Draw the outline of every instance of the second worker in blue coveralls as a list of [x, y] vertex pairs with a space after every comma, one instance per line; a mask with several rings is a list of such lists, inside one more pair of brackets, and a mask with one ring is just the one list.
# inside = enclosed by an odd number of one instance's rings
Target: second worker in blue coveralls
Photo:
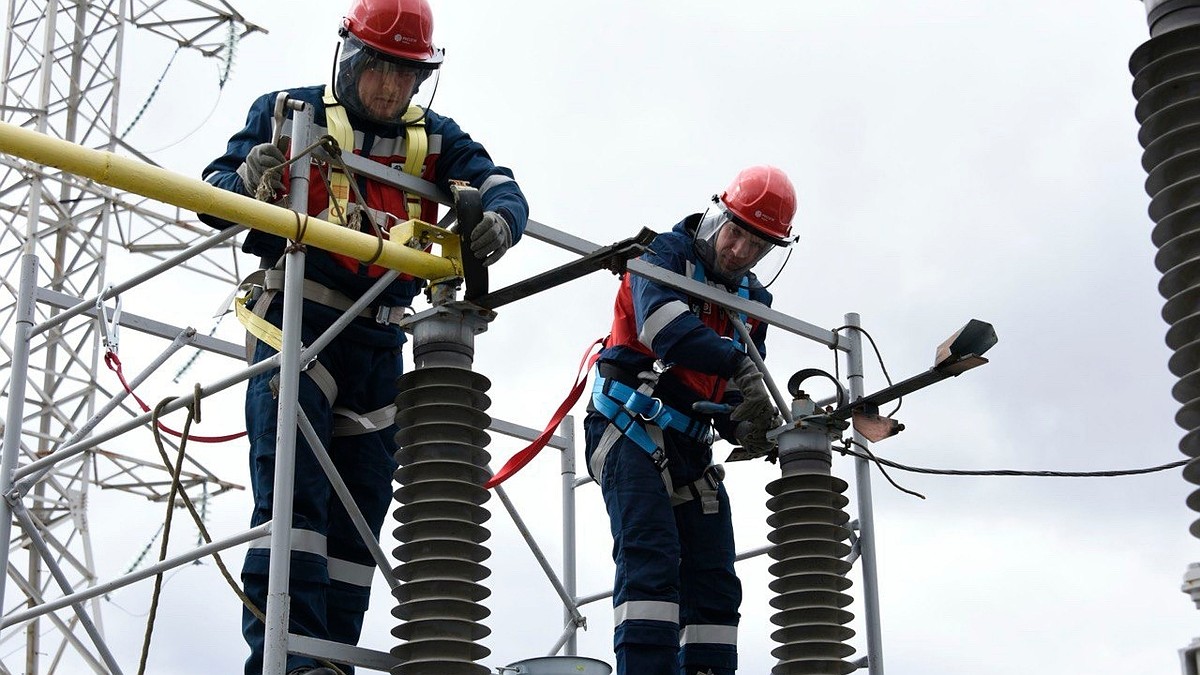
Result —
[[[765, 355], [765, 324], [749, 320], [752, 345], [744, 344], [724, 309], [631, 273], [624, 276], [616, 299], [612, 331], [598, 362], [592, 401], [585, 419], [586, 451], [590, 474], [599, 481], [610, 520], [616, 571], [614, 590], [615, 649], [618, 675], [732, 675], [737, 667], [737, 639], [741, 586], [734, 569], [735, 549], [729, 501], [719, 467], [712, 464], [714, 430], [758, 457], [772, 449], [765, 432], [781, 424], [761, 374], [745, 350], [752, 348]], [[790, 226], [797, 206], [793, 186], [785, 174], [773, 166], [754, 166], [741, 171], [704, 213], [692, 214], [653, 241], [642, 260], [747, 299], [770, 306], [771, 296], [750, 269], [774, 251], [780, 254], [794, 242]], [[693, 402], [719, 402], [734, 406], [732, 412], [713, 417], [693, 412]]]
[[[443, 53], [432, 42], [433, 18], [427, 0], [354, 0], [341, 25], [341, 41], [330, 85], [291, 88], [288, 94], [314, 108], [315, 137], [329, 133], [343, 149], [432, 182], [448, 194], [452, 181], [463, 181], [481, 191], [485, 214], [464, 249], [490, 265], [521, 237], [528, 218], [528, 205], [510, 170], [494, 164], [486, 150], [451, 119], [414, 102], [415, 95], [431, 98]], [[392, 498], [396, 382], [402, 371], [400, 348], [405, 336], [396, 323], [422, 287], [422, 281], [403, 275], [319, 355], [317, 364], [300, 377], [299, 402], [377, 538]], [[290, 632], [350, 644], [358, 643], [375, 564], [302, 436], [297, 438], [290, 586]], [[380, 233], [409, 218], [437, 223], [437, 204], [388, 185], [312, 166], [307, 213], [365, 231]], [[273, 199], [283, 195], [287, 179], [285, 152], [271, 142], [275, 91], [253, 102], [244, 128], [230, 139], [225, 153], [204, 170], [205, 181], [234, 192]], [[302, 342], [310, 343], [375, 282], [385, 269], [309, 246], [306, 258]], [[246, 410], [254, 504], [252, 526], [271, 520], [278, 401], [272, 383], [278, 369], [252, 378], [247, 387]], [[251, 541], [241, 576], [247, 594], [260, 610], [266, 608], [269, 540]], [[251, 230], [242, 248], [277, 273], [286, 242], [278, 236]], [[244, 673], [258, 675], [263, 669], [264, 623], [246, 610], [242, 629], [250, 650]], [[265, 292], [254, 309], [270, 322], [281, 326], [282, 296], [267, 276]], [[332, 675], [335, 671], [310, 658], [288, 655], [286, 672]], [[275, 349], [259, 340], [253, 355], [254, 363], [273, 356]], [[202, 220], [219, 229], [230, 224], [202, 214]], [[291, 112], [283, 127], [284, 136], [292, 126]]]

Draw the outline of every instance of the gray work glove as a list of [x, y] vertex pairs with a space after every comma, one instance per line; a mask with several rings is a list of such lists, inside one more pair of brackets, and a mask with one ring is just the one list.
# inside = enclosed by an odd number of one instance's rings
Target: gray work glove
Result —
[[470, 241], [471, 253], [481, 260], [485, 266], [489, 266], [498, 260], [508, 249], [512, 243], [512, 233], [508, 224], [501, 215], [493, 211], [488, 211], [483, 214], [482, 219], [473, 229]]
[[735, 421], [749, 421], [759, 426], [765, 427], [775, 415], [775, 410], [762, 374], [750, 357], [745, 356], [732, 378], [733, 382], [741, 392], [744, 400], [731, 413], [730, 418]]
[[251, 197], [255, 197], [263, 177], [267, 176], [267, 186], [272, 190], [272, 194], [283, 191], [282, 171], [277, 169], [284, 164], [286, 160], [282, 151], [272, 143], [262, 143], [252, 148], [237, 171], [238, 175], [242, 178], [245, 192]]
[[759, 418], [759, 422], [743, 421], [739, 423], [735, 430], [735, 436], [739, 444], [746, 453], [745, 459], [752, 459], [768, 455], [775, 447], [776, 443], [766, 437], [767, 432], [782, 425], [783, 421], [782, 417], [775, 415], [769, 418], [765, 417]]

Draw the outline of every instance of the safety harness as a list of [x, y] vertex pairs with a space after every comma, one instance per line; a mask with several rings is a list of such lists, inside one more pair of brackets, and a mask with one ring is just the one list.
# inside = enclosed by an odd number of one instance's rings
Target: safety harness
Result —
[[[687, 267], [692, 279], [701, 283], [707, 284], [708, 280], [702, 265], [696, 265], [688, 260]], [[738, 297], [744, 300], [749, 300], [749, 275], [744, 275], [738, 285], [737, 292]], [[745, 346], [743, 342], [739, 331], [733, 331], [731, 338], [735, 346], [745, 352]], [[739, 310], [738, 317], [742, 325], [748, 325], [747, 315]]]
[[[417, 177], [421, 176], [429, 146], [424, 112], [419, 106], [410, 106], [402, 118], [406, 134], [404, 172]], [[355, 147], [355, 133], [344, 108], [336, 99], [331, 86], [326, 85], [323, 96], [326, 114], [327, 132], [344, 151], [352, 152]], [[343, 219], [348, 209], [350, 191], [350, 178], [345, 172], [332, 166], [329, 177], [329, 215], [332, 222], [345, 224]], [[420, 196], [406, 192], [406, 211], [409, 219], [420, 218]]]
[[[242, 285], [243, 290], [234, 301], [235, 314], [247, 331], [247, 363], [252, 360], [256, 340], [261, 340], [278, 351], [282, 351], [282, 331], [264, 318], [273, 298], [283, 287], [283, 270], [273, 269], [259, 269], [246, 278]], [[334, 406], [333, 436], [351, 436], [379, 431], [391, 425], [397, 409], [395, 405], [391, 405], [366, 413], [358, 413], [344, 407]], [[318, 283], [305, 279], [301, 297], [345, 312], [353, 303], [349, 298]], [[332, 407], [337, 397], [338, 389], [334, 376], [315, 358], [303, 365], [302, 373], [315, 383]], [[374, 317], [380, 324], [399, 323], [405, 313], [398, 308], [381, 307], [374, 311], [365, 309], [359, 316]], [[277, 375], [271, 382], [273, 390], [277, 388]]]
[[[715, 439], [715, 432], [709, 422], [699, 420], [667, 405], [652, 395], [659, 375], [668, 368], [660, 363], [654, 372], [643, 374], [643, 383], [636, 388], [612, 378], [601, 375], [597, 369], [592, 390], [592, 407], [610, 421], [592, 455], [589, 468], [593, 476], [600, 477], [609, 451], [621, 436], [628, 438], [648, 455], [662, 478], [673, 507], [695, 499], [701, 502], [703, 513], [713, 514], [719, 511], [718, 489], [726, 473], [720, 464], [709, 465], [700, 478], [678, 488], [674, 486], [667, 468], [668, 459], [664, 449], [663, 429], [671, 429], [705, 445], [710, 445]], [[590, 343], [581, 360], [574, 386], [537, 439], [516, 454], [483, 485], [488, 489], [498, 486], [530, 462], [545, 445], [554, 431], [583, 391], [588, 375], [601, 353], [592, 353], [596, 345], [607, 346], [607, 338]], [[695, 280], [706, 283], [703, 267], [689, 263], [689, 273]], [[749, 299], [748, 276], [739, 284], [738, 297]], [[744, 349], [739, 336], [735, 334], [733, 338], [735, 344]], [[745, 314], [739, 316], [745, 322]]]
[[[678, 488], [674, 488], [667, 466], [667, 458], [664, 449], [663, 430], [670, 429], [707, 446], [715, 440], [715, 433], [710, 423], [696, 419], [667, 405], [652, 395], [659, 376], [668, 369], [659, 362], [652, 373], [641, 373], [642, 384], [636, 388], [597, 373], [592, 396], [593, 408], [611, 422], [594, 451], [589, 465], [593, 475], [600, 477], [608, 454], [619, 436], [625, 436], [648, 454], [661, 476], [674, 507], [694, 499], [700, 500], [704, 514], [716, 513], [719, 508], [717, 492], [725, 470], [719, 465], [709, 465], [700, 479]], [[687, 272], [696, 281], [708, 283], [703, 266], [689, 262]], [[738, 288], [739, 297], [749, 299], [748, 276], [743, 278]], [[738, 349], [746, 349], [738, 333], [731, 336]], [[742, 321], [746, 320], [745, 314], [739, 314]]]
[[703, 513], [712, 514], [719, 510], [718, 487], [724, 476], [724, 469], [719, 465], [709, 465], [699, 479], [678, 488], [674, 485], [667, 468], [668, 460], [664, 448], [663, 430], [670, 429], [702, 444], [709, 445], [715, 440], [715, 433], [710, 423], [696, 419], [667, 405], [653, 395], [658, 377], [667, 368], [656, 368], [652, 374], [643, 374], [643, 383], [635, 388], [614, 379], [604, 377], [597, 372], [592, 393], [592, 407], [611, 422], [591, 456], [590, 467], [593, 476], [601, 476], [608, 454], [620, 435], [628, 438], [647, 454], [662, 478], [673, 508], [696, 498], [701, 501]]
[[[246, 350], [248, 362], [252, 359], [256, 340], [261, 340], [278, 351], [282, 348], [282, 331], [264, 318], [275, 296], [283, 290], [284, 274], [281, 259], [275, 267], [257, 270], [241, 282], [234, 303], [235, 314], [247, 331]], [[391, 405], [366, 413], [357, 413], [339, 405], [331, 408], [334, 415], [333, 436], [350, 436], [380, 431], [393, 423], [397, 407]], [[420, 177], [428, 152], [428, 139], [423, 112], [418, 106], [410, 106], [404, 116], [406, 140], [404, 172]], [[344, 109], [334, 98], [331, 87], [326, 86], [323, 98], [328, 133], [343, 151], [352, 152], [355, 147], [355, 132]], [[328, 182], [329, 201], [328, 216], [331, 221], [346, 225], [349, 216], [350, 176], [338, 167], [330, 167]], [[309, 279], [304, 279], [302, 293], [304, 299], [345, 312], [355, 301], [341, 293]], [[337, 400], [338, 387], [332, 375], [315, 357], [304, 368], [303, 372], [318, 386], [331, 406]], [[363, 310], [360, 316], [373, 319], [382, 325], [399, 324], [407, 316], [409, 307], [379, 307]], [[420, 217], [420, 196], [405, 192], [407, 214], [410, 220]]]

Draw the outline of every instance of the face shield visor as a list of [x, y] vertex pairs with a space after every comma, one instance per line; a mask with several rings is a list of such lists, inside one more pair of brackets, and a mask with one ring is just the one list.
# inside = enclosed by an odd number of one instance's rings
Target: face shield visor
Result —
[[790, 257], [790, 245], [795, 239], [778, 241], [766, 238], [728, 212], [718, 200], [705, 211], [697, 227], [694, 242], [695, 249], [708, 270], [730, 282], [737, 282], [753, 268], [760, 279], [767, 285], [776, 278]]
[[415, 120], [403, 118], [411, 104], [427, 110], [436, 90], [438, 63], [430, 64], [388, 56], [370, 47], [347, 31], [336, 57], [334, 83], [335, 95], [339, 103], [356, 116], [374, 123], [394, 125]]

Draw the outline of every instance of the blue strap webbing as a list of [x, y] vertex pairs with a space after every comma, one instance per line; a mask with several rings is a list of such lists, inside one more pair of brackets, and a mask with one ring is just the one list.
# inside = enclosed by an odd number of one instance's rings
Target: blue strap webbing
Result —
[[636, 415], [661, 428], [674, 430], [702, 443], [709, 444], [714, 441], [714, 433], [710, 424], [695, 419], [665, 404], [660, 400], [618, 381], [597, 374], [593, 387], [593, 403], [597, 410], [615, 424], [619, 430], [649, 453], [653, 454], [659, 448], [637, 421]]

